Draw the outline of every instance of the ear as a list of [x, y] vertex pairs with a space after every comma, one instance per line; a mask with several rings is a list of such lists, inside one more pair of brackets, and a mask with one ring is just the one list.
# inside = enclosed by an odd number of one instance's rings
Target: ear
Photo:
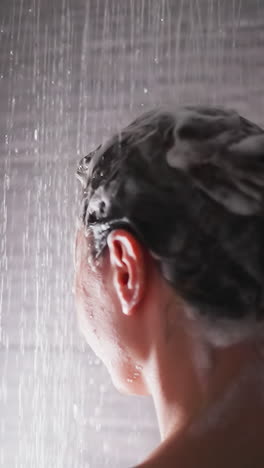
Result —
[[107, 241], [109, 250], [111, 264], [113, 271], [114, 286], [124, 314], [129, 315], [134, 314], [138, 307], [136, 307], [143, 298], [146, 286], [146, 269], [143, 249], [139, 242], [128, 232], [122, 229], [117, 229], [109, 234]]

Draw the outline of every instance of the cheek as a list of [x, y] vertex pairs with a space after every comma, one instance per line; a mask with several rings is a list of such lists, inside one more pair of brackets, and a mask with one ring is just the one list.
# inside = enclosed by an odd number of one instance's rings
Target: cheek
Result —
[[78, 327], [80, 332], [97, 355], [102, 353], [102, 348], [105, 347], [105, 343], [110, 325], [108, 322], [110, 316], [107, 309], [108, 305], [99, 282], [94, 281], [92, 282], [90, 278], [86, 277], [84, 278], [81, 272], [76, 271], [75, 280], [75, 301], [77, 316]]
[[88, 295], [87, 287], [82, 280], [81, 276], [76, 273], [75, 286], [75, 301], [77, 313], [78, 321], [82, 326], [87, 325], [94, 320], [96, 307], [98, 306], [98, 302], [91, 292]]
[[97, 356], [101, 358], [102, 352], [102, 348], [100, 334], [100, 324], [97, 319], [98, 304], [94, 303], [91, 299], [87, 299], [84, 294], [83, 291], [78, 288], [76, 296], [76, 304], [77, 320], [78, 328], [80, 333], [84, 338], [88, 345], [90, 346]]
[[108, 297], [98, 288], [88, 283], [83, 284], [81, 277], [76, 273], [76, 291], [75, 295], [78, 326], [81, 333], [90, 347], [106, 366], [112, 378], [113, 384], [121, 393], [130, 394], [145, 394], [139, 369], [135, 365], [128, 354], [126, 348], [122, 345], [124, 337], [120, 331], [120, 325], [113, 318], [115, 306], [113, 302], [113, 298]]

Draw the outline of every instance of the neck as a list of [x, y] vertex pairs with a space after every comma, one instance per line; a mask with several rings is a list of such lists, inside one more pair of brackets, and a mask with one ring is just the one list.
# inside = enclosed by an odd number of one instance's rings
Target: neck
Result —
[[[141, 466], [163, 466], [172, 467], [176, 465], [190, 467], [197, 466], [221, 468], [228, 465], [237, 468], [244, 466], [264, 467], [263, 439], [264, 403], [264, 358], [253, 348], [248, 350], [248, 346], [238, 345], [229, 350], [223, 350], [208, 360], [210, 364], [206, 370], [188, 373], [176, 376], [175, 372], [170, 374], [176, 377], [174, 391], [167, 389], [165, 372], [159, 377], [153, 373], [152, 394], [157, 414], [161, 434], [163, 442], [147, 461]], [[162, 378], [162, 383], [158, 384], [160, 378]]]
[[[191, 346], [189, 342], [183, 340], [180, 349], [174, 350], [167, 348], [167, 352], [161, 352], [162, 346], [158, 348], [159, 352], [153, 353], [151, 361], [149, 376], [149, 387], [154, 403], [159, 425], [162, 441], [177, 436], [196, 422], [204, 426], [217, 425], [222, 418], [222, 414], [228, 410], [229, 417], [236, 413], [240, 400], [247, 394], [247, 406], [251, 403], [255, 405], [258, 404], [264, 407], [263, 397], [258, 399], [254, 393], [264, 391], [264, 361], [254, 345], [246, 344], [240, 344], [223, 349], [212, 349], [196, 343]], [[179, 340], [174, 340], [174, 344], [180, 345]]]

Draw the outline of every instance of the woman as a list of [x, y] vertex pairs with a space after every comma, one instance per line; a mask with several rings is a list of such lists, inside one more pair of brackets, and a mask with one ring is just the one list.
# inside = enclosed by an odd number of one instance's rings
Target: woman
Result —
[[180, 109], [156, 109], [145, 113], [80, 162], [77, 173], [83, 187], [81, 216], [76, 238], [76, 259], [75, 292], [79, 326], [87, 341], [109, 370], [114, 384], [122, 393], [152, 395], [157, 415], [162, 441], [157, 450], [139, 467], [201, 467], [264, 468], [264, 355], [263, 351], [264, 315], [264, 131], [235, 112], [219, 108], [187, 106]]

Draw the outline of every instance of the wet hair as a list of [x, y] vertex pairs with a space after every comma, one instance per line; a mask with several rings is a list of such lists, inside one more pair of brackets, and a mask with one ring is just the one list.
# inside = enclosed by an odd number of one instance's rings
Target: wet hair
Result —
[[158, 108], [146, 112], [80, 161], [76, 174], [83, 186], [81, 210], [82, 225], [93, 234], [94, 244], [93, 256], [98, 259], [106, 246], [109, 232], [117, 228], [127, 229], [146, 247], [156, 260], [162, 275], [188, 303], [203, 316], [226, 323], [245, 319], [257, 325], [264, 317], [264, 130], [232, 110], [212, 107], [186, 106], [178, 109]]

